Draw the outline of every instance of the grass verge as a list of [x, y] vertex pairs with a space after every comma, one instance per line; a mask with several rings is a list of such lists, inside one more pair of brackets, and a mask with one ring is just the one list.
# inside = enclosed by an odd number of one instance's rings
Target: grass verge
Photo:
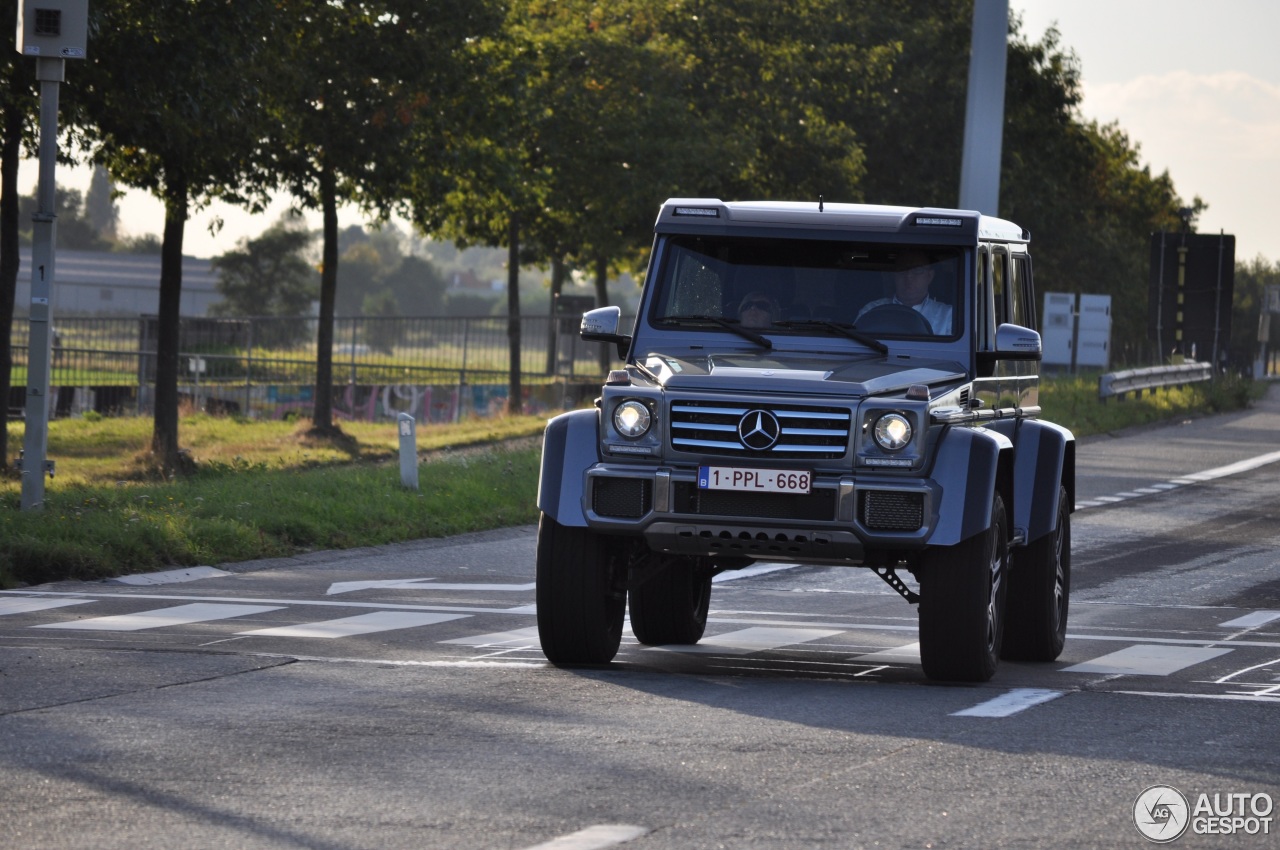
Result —
[[[179, 438], [195, 460], [196, 474], [170, 480], [157, 479], [145, 448], [152, 432], [150, 419], [89, 417], [51, 422], [48, 455], [58, 463], [58, 477], [47, 484], [44, 510], [23, 513], [19, 479], [11, 473], [0, 482], [0, 587], [72, 578], [88, 580], [175, 566], [222, 563], [289, 555], [316, 549], [359, 547], [535, 522], [541, 416], [510, 417], [419, 428], [420, 490], [400, 486], [395, 423], [342, 423], [345, 440], [327, 441], [306, 437], [308, 422], [263, 422], [195, 415], [182, 418]], [[1047, 380], [1040, 393], [1044, 417], [1085, 436], [1192, 415], [1240, 409], [1266, 390], [1260, 383], [1227, 379], [1101, 404], [1096, 397], [1096, 376]], [[10, 424], [10, 446], [21, 447], [22, 424]]]

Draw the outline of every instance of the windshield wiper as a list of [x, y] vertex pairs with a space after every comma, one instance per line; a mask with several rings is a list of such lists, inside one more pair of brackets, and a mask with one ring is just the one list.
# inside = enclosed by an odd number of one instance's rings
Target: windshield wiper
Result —
[[810, 319], [806, 320], [790, 320], [777, 322], [778, 325], [789, 328], [818, 327], [825, 328], [862, 344], [882, 354], [887, 354], [890, 348], [882, 342], [869, 334], [857, 330], [850, 324], [827, 320]]
[[737, 320], [727, 319], [723, 317], [707, 315], [664, 316], [660, 321], [664, 323], [670, 323], [682, 326], [696, 325], [709, 323], [717, 325], [753, 342], [766, 349], [772, 349], [773, 345], [769, 339], [762, 335], [741, 325]]

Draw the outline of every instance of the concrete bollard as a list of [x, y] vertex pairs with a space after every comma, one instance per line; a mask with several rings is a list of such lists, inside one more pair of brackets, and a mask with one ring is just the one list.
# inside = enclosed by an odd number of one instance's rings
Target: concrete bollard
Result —
[[416, 423], [412, 415], [403, 412], [398, 414], [400, 469], [402, 484], [408, 489], [419, 490], [418, 463], [416, 441]]

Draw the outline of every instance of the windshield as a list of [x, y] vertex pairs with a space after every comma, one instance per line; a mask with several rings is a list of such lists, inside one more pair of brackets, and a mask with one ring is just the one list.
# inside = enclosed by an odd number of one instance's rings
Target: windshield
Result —
[[651, 322], [669, 328], [696, 328], [731, 323], [759, 334], [843, 335], [852, 339], [881, 338], [951, 337], [957, 333], [958, 283], [963, 281], [962, 248], [893, 245], [842, 241], [683, 236], [670, 236], [652, 303]]

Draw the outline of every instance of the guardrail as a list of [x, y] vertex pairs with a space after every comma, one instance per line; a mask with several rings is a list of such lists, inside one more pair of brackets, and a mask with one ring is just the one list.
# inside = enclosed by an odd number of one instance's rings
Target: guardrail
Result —
[[1131, 392], [1136, 393], [1139, 397], [1144, 389], [1152, 392], [1161, 387], [1177, 386], [1211, 379], [1213, 374], [1211, 363], [1186, 362], [1181, 364], [1139, 368], [1104, 374], [1099, 377], [1099, 399], [1104, 402], [1113, 396], [1123, 400], [1125, 395]]

